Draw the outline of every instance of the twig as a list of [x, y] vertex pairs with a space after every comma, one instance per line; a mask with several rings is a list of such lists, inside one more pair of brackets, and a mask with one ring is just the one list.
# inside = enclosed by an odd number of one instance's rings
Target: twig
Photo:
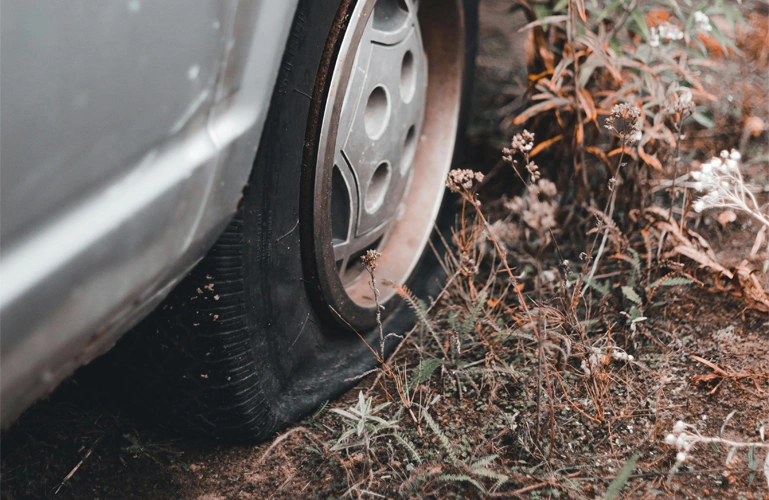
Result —
[[[621, 152], [616, 172], [613, 178], [613, 184], [609, 202], [607, 218], [611, 221], [612, 220], [616, 197], [617, 187], [620, 172], [622, 168], [625, 153], [626, 139], [625, 131], [620, 133], [620, 140], [622, 145]], [[602, 240], [592, 267], [581, 293], [581, 295], [584, 295], [598, 268], [599, 262], [605, 248], [611, 226], [607, 224], [607, 226], [603, 234]]]
[[58, 493], [65, 483], [72, 478], [77, 471], [90, 456], [97, 445], [101, 440], [103, 436], [99, 436], [83, 457], [77, 464], [64, 478], [55, 490], [53, 494], [58, 494]]
[[[760, 378], [769, 379], [769, 374], [763, 373], [728, 372], [717, 365], [705, 359], [695, 355], [690, 355], [691, 358], [711, 368], [715, 373], [700, 375], [692, 375], [691, 380], [695, 383], [706, 383], [715, 380], [719, 380], [718, 384], [710, 391], [711, 396], [716, 393], [720, 385], [724, 380], [729, 379], [737, 380], [744, 379], [755, 379]], [[761, 392], [760, 388], [756, 388]]]

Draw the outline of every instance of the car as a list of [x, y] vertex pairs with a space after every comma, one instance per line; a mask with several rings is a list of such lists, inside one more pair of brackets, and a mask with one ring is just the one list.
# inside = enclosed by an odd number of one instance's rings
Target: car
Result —
[[[386, 331], [402, 332], [414, 321], [392, 284], [407, 284], [422, 298], [441, 285], [440, 261], [426, 249], [436, 226], [442, 231], [453, 222], [452, 205], [443, 194], [466, 118], [477, 34], [477, 0], [276, 0], [257, 2], [127, 0], [123, 2], [13, 0], [4, 2], [2, 15], [0, 245], [1, 419], [4, 427], [78, 368], [109, 350], [127, 332], [108, 361], [125, 382], [125, 392], [152, 414], [182, 429], [234, 441], [261, 439], [345, 390], [376, 361], [360, 337], [373, 341], [377, 336], [379, 311]], [[378, 251], [376, 300], [360, 258], [370, 250]]]

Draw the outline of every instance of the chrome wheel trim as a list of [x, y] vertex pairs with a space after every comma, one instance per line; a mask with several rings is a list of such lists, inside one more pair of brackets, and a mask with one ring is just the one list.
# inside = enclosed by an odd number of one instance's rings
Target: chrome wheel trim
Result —
[[[354, 8], [335, 63], [322, 116], [315, 169], [313, 211], [315, 258], [324, 302], [354, 325], [358, 316], [374, 310], [373, 296], [356, 258], [368, 249], [375, 248], [382, 252], [376, 274], [380, 282], [404, 283], [415, 268], [431, 234], [443, 198], [445, 177], [451, 165], [458, 123], [464, 65], [464, 22], [460, 1], [422, 0], [419, 6], [412, 0], [361, 0]], [[395, 294], [393, 286], [380, 287], [380, 303], [384, 303]]]

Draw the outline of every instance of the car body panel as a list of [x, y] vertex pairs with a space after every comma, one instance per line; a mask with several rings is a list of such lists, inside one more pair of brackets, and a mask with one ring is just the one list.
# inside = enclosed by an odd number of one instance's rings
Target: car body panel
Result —
[[235, 212], [250, 172], [296, 8], [296, 0], [188, 2], [184, 0], [111, 2], [18, 0], [3, 3], [0, 48], [0, 120], [0, 281], [0, 388], [3, 426], [77, 367], [108, 349], [118, 337], [158, 303], [178, 280], [202, 257]]

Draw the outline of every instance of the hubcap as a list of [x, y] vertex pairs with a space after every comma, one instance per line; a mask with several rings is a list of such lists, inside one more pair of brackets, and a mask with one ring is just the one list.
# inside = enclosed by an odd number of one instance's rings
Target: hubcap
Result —
[[[411, 176], [417, 138], [421, 135], [427, 80], [427, 66], [414, 4], [409, 0], [379, 0], [367, 20], [358, 44], [355, 60], [342, 101], [342, 107], [334, 144], [334, 160], [332, 176], [331, 210], [334, 259], [343, 285], [348, 286], [361, 277], [363, 271], [359, 259], [367, 250], [381, 248], [397, 219], [398, 212], [405, 209], [403, 202]], [[323, 128], [320, 139], [332, 140]]]
[[[442, 200], [445, 177], [451, 165], [458, 120], [464, 54], [463, 21], [459, 0], [359, 0], [353, 9], [330, 78], [318, 141], [313, 208], [314, 253], [324, 301], [353, 325], [369, 323], [359, 318], [373, 311], [373, 296], [359, 258], [374, 248], [382, 253], [376, 275], [380, 282], [404, 283], [415, 267], [427, 243]], [[395, 292], [391, 286], [380, 287], [380, 303], [386, 302]]]

